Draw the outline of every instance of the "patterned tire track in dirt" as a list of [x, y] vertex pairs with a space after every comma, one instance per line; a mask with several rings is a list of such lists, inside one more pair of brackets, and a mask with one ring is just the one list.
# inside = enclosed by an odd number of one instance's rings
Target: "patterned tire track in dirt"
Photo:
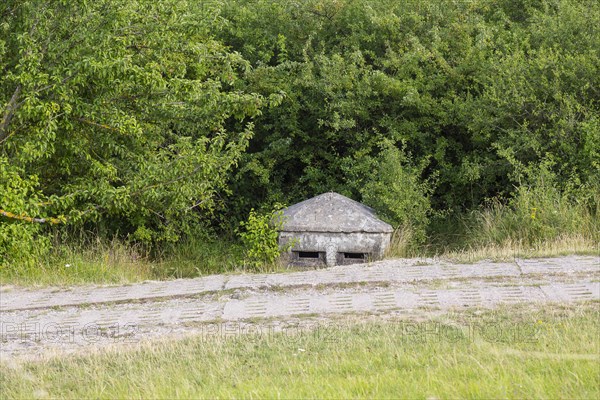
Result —
[[146, 283], [116, 287], [90, 287], [61, 290], [51, 288], [39, 290], [3, 290], [0, 294], [0, 355], [26, 354], [45, 349], [75, 349], [84, 346], [113, 343], [118, 339], [134, 337], [136, 341], [186, 327], [192, 332], [199, 326], [206, 323], [265, 320], [284, 320], [314, 316], [324, 317], [347, 314], [380, 314], [409, 311], [424, 314], [433, 311], [444, 312], [469, 308], [493, 308], [503, 304], [531, 303], [567, 303], [600, 300], [600, 261], [598, 257], [571, 256], [553, 259], [533, 260], [517, 260], [513, 263], [481, 263], [464, 265], [418, 260], [387, 260], [369, 265], [356, 265], [290, 273], [249, 275], [220, 275], [188, 280]]

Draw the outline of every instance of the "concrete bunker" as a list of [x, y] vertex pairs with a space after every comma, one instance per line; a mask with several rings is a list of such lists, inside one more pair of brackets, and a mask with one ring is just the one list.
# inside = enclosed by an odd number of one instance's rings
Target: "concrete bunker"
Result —
[[378, 219], [373, 209], [339, 194], [330, 191], [286, 208], [283, 213], [284, 223], [279, 236], [279, 243], [281, 247], [289, 243], [293, 243], [287, 255], [290, 265], [311, 267], [341, 265], [359, 263], [382, 258], [389, 244], [393, 229], [390, 225]]

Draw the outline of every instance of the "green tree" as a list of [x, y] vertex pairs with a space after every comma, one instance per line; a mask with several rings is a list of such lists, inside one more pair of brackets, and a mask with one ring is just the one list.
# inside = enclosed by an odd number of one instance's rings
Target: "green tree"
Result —
[[[218, 193], [226, 190], [226, 174], [238, 161], [252, 135], [252, 118], [260, 114], [266, 102], [262, 96], [237, 90], [234, 84], [250, 65], [238, 54], [230, 51], [211, 35], [212, 28], [221, 22], [218, 11], [201, 2], [182, 0], [151, 1], [139, 0], [62, 1], [56, 0], [7, 0], [0, 5], [0, 197], [4, 214], [0, 219], [0, 262], [7, 264], [15, 241], [30, 241], [39, 230], [26, 224], [47, 221], [44, 217], [53, 216], [68, 224], [95, 223], [107, 232], [131, 233], [142, 240], [173, 240], [210, 216]], [[227, 127], [233, 119], [241, 128], [231, 132]]]
[[[223, 25], [218, 37], [251, 60], [253, 67], [240, 83], [248, 90], [268, 95], [281, 90], [287, 95], [279, 108], [266, 110], [257, 120], [256, 134], [231, 183], [236, 188], [235, 215], [243, 215], [251, 207], [259, 207], [261, 202], [280, 201], [290, 203], [330, 189], [361, 198], [353, 183], [356, 174], [347, 166], [364, 164], [359, 159], [376, 159], [382, 150], [378, 144], [387, 141], [410, 154], [415, 165], [427, 164], [420, 177], [423, 182], [435, 177], [436, 185], [430, 199], [434, 209], [462, 211], [485, 203], [487, 198], [511, 196], [526, 168], [533, 168], [550, 159], [560, 188], [576, 181], [587, 187], [599, 179], [599, 132], [598, 61], [600, 10], [597, 2], [585, 0], [528, 0], [512, 1], [478, 0], [469, 2], [338, 0], [279, 1], [271, 13], [268, 0], [229, 1], [222, 14], [231, 24]], [[278, 57], [278, 37], [285, 36], [285, 58]]]

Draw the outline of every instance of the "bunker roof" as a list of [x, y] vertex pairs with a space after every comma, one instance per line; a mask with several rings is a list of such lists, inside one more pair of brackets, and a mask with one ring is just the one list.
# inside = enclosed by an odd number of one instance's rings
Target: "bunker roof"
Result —
[[288, 207], [284, 211], [285, 222], [281, 231], [292, 232], [317, 232], [346, 233], [358, 232], [373, 233], [389, 233], [393, 231], [392, 226], [378, 219], [373, 209], [342, 195], [332, 192], [328, 192]]

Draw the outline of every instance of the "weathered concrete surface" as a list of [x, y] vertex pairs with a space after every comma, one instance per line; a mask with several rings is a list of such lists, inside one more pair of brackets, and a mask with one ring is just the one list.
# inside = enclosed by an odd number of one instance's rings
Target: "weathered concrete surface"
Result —
[[[373, 259], [379, 259], [383, 257], [385, 251], [389, 244], [393, 229], [390, 225], [378, 219], [373, 209], [339, 194], [331, 192], [325, 193], [291, 206], [284, 210], [284, 222], [279, 239], [280, 246], [286, 246], [289, 242], [293, 243], [289, 256], [290, 264], [312, 266], [318, 265], [324, 261], [329, 266], [344, 264], [344, 253], [351, 253], [364, 254]], [[296, 252], [314, 252], [323, 253], [325, 257], [320, 257], [313, 260], [300, 258]]]
[[532, 259], [526, 260], [516, 259], [512, 262], [495, 263], [486, 261], [470, 264], [455, 264], [443, 260], [427, 259], [407, 259], [385, 260], [367, 264], [348, 265], [310, 271], [262, 274], [214, 275], [191, 279], [183, 279], [168, 281], [148, 281], [140, 284], [119, 286], [80, 286], [71, 288], [18, 289], [0, 285], [0, 312], [15, 310], [43, 308], [83, 304], [87, 305], [158, 299], [172, 297], [188, 297], [226, 290], [275, 288], [284, 289], [305, 286], [360, 283], [410, 283], [415, 281], [515, 277], [542, 274], [549, 276], [580, 277], [590, 277], [600, 273], [600, 257], [584, 256], [569, 256], [549, 259]]
[[[290, 251], [307, 252], [325, 252], [325, 258], [327, 266], [344, 265], [344, 253], [360, 253], [367, 254], [376, 259], [382, 258], [385, 250], [389, 245], [390, 239], [390, 234], [386, 233], [361, 233], [363, 232], [349, 233], [311, 232], [281, 232], [279, 238], [280, 245], [284, 246], [291, 241], [295, 241], [294, 245]], [[302, 265], [305, 263], [298, 263], [292, 262], [292, 264]]]
[[356, 232], [373, 233], [390, 233], [394, 230], [390, 225], [378, 219], [373, 209], [337, 193], [329, 192], [317, 196], [291, 206], [284, 210], [285, 220], [283, 230], [287, 232], [324, 232], [337, 233], [341, 232], [350, 233]]
[[474, 307], [492, 308], [504, 304], [528, 304], [565, 303], [600, 300], [600, 261], [598, 257], [583, 257], [573, 256], [553, 259], [517, 260], [513, 263], [482, 263], [461, 265], [429, 260], [388, 260], [368, 265], [357, 265], [305, 272], [249, 275], [219, 275], [190, 280], [144, 283], [130, 286], [27, 290], [4, 287], [0, 289], [0, 357], [22, 354], [32, 354], [42, 350], [71, 350], [92, 346], [130, 343], [174, 332], [202, 332], [208, 325], [225, 327], [257, 320], [286, 321], [316, 316], [320, 318], [348, 314], [372, 314], [445, 312]]

